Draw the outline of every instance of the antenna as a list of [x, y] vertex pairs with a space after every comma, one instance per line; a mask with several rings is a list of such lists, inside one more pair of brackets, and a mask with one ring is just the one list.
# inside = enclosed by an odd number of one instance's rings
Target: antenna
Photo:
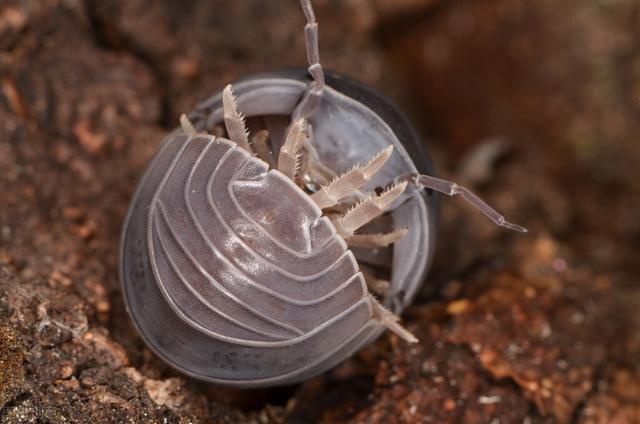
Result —
[[318, 26], [311, 2], [311, 0], [300, 0], [301, 6], [305, 15], [307, 22], [305, 26], [305, 35], [308, 65], [308, 71], [314, 80], [294, 112], [294, 122], [301, 118], [307, 118], [312, 115], [321, 100], [325, 85], [325, 81], [323, 69], [320, 63], [318, 39]]

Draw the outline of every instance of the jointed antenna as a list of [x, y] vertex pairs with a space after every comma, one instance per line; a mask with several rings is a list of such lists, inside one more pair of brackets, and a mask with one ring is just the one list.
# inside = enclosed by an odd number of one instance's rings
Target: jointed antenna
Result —
[[314, 80], [311, 84], [305, 95], [297, 107], [294, 113], [294, 122], [301, 118], [308, 118], [315, 110], [319, 103], [322, 96], [325, 85], [324, 72], [320, 63], [318, 39], [318, 26], [311, 2], [311, 0], [300, 0], [301, 6], [305, 15], [307, 22], [305, 26], [305, 35], [308, 65], [308, 71]]

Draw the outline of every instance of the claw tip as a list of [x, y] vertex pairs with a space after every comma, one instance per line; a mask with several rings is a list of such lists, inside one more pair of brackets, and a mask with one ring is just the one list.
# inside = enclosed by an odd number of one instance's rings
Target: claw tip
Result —
[[504, 225], [505, 228], [522, 233], [528, 233], [528, 229], [519, 225], [507, 222]]

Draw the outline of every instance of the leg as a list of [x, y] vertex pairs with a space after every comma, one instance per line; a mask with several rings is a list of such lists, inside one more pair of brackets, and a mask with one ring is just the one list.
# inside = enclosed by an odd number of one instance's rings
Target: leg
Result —
[[185, 114], [180, 115], [180, 121], [181, 127], [183, 131], [184, 132], [192, 136], [196, 134], [197, 132], [194, 127], [193, 125]]
[[255, 133], [255, 134], [252, 138], [252, 145], [258, 156], [261, 159], [268, 164], [270, 168], [274, 168], [275, 166], [272, 153], [270, 149], [269, 143], [269, 139], [270, 135], [268, 131], [263, 129]]
[[303, 147], [305, 151], [305, 159], [303, 162], [303, 166], [301, 170], [301, 176], [310, 180], [306, 182], [313, 184], [315, 186], [328, 184], [333, 179], [336, 177], [336, 173], [323, 163], [317, 151], [313, 145], [310, 138], [306, 139]]
[[430, 189], [450, 196], [459, 195], [473, 206], [478, 209], [497, 225], [513, 230], [525, 233], [527, 229], [521, 226], [506, 221], [505, 218], [467, 188], [458, 185], [452, 182], [426, 175], [409, 175], [398, 179], [401, 181], [408, 181], [418, 186]]
[[244, 119], [238, 111], [235, 99], [233, 95], [231, 86], [229, 83], [225, 88], [223, 92], [223, 111], [225, 124], [230, 140], [236, 143], [241, 147], [250, 152], [252, 152], [248, 139], [248, 132], [245, 126]]
[[319, 56], [318, 35], [318, 26], [310, 0], [300, 0], [301, 5], [307, 21], [305, 28], [305, 34], [308, 65], [309, 63], [308, 71], [314, 80], [305, 94], [303, 98], [296, 108], [293, 116], [294, 120], [311, 116], [319, 103], [322, 96], [325, 84], [324, 75]]
[[393, 186], [378, 196], [371, 197], [359, 203], [343, 215], [333, 220], [332, 221], [338, 233], [343, 237], [347, 238], [352, 236], [356, 230], [369, 222], [383, 213], [387, 207], [403, 193], [407, 186], [407, 182], [403, 182]]
[[419, 342], [417, 338], [407, 330], [399, 324], [399, 317], [394, 314], [379, 303], [371, 294], [370, 296], [376, 317], [381, 324], [401, 338], [410, 343], [414, 343]]
[[224, 128], [220, 125], [216, 125], [211, 129], [210, 133], [216, 137], [221, 137], [221, 138], [225, 137], [225, 128]]
[[390, 287], [390, 282], [376, 277], [370, 272], [366, 270], [361, 266], [360, 270], [362, 273], [366, 283], [368, 290], [379, 295], [385, 296], [388, 294]]
[[375, 234], [355, 234], [345, 239], [345, 240], [350, 247], [364, 247], [368, 248], [385, 247], [403, 238], [408, 233], [408, 229], [404, 228], [389, 233]]
[[339, 200], [353, 193], [353, 191], [359, 189], [370, 180], [373, 175], [381, 169], [390, 156], [393, 150], [393, 146], [390, 146], [377, 155], [366, 165], [362, 167], [357, 167], [336, 178], [327, 185], [322, 187], [315, 193], [311, 197], [321, 209], [337, 204]]
[[301, 155], [300, 151], [305, 139], [309, 138], [310, 128], [306, 119], [299, 119], [292, 125], [280, 150], [278, 158], [278, 170], [280, 171], [291, 179], [294, 180], [301, 164]]

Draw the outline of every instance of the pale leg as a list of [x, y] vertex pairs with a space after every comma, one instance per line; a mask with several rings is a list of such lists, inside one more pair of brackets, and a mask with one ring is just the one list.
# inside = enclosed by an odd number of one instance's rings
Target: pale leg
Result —
[[276, 167], [275, 166], [273, 155], [270, 149], [269, 142], [270, 135], [268, 131], [263, 129], [256, 132], [252, 139], [252, 146], [259, 158], [268, 164], [270, 168]]
[[390, 146], [377, 155], [367, 164], [361, 167], [356, 167], [334, 179], [327, 185], [322, 187], [310, 196], [320, 208], [326, 208], [335, 205], [342, 199], [352, 194], [356, 190], [360, 188], [364, 185], [379, 171], [389, 158], [393, 150], [393, 146]]
[[321, 100], [325, 84], [324, 73], [320, 62], [318, 40], [318, 26], [310, 0], [301, 0], [300, 2], [307, 20], [305, 30], [307, 57], [309, 65], [308, 70], [314, 80], [296, 108], [293, 115], [295, 120], [302, 118], [307, 118], [312, 115]]
[[361, 271], [364, 277], [366, 283], [369, 290], [370, 291], [379, 295], [385, 296], [388, 294], [390, 287], [390, 282], [376, 277], [371, 273], [367, 271], [361, 267]]
[[303, 148], [305, 151], [305, 159], [303, 162], [303, 166], [301, 170], [301, 175], [306, 178], [308, 178], [308, 182], [312, 183], [315, 185], [326, 185], [336, 177], [336, 173], [323, 163], [317, 151], [311, 142], [312, 134], [310, 134], [310, 138], [305, 141]]
[[405, 237], [408, 232], [408, 229], [404, 228], [389, 233], [367, 234], [356, 234], [346, 237], [345, 240], [350, 247], [363, 247], [367, 248], [386, 247]]
[[356, 205], [345, 214], [332, 221], [337, 231], [342, 237], [351, 237], [357, 229], [363, 226], [383, 213], [389, 205], [399, 197], [403, 193], [407, 186], [407, 182], [403, 182], [393, 186], [378, 196], [374, 196], [364, 200]]
[[419, 342], [417, 338], [407, 330], [399, 324], [400, 318], [380, 304], [374, 297], [370, 295], [370, 298], [374, 307], [374, 313], [379, 322], [401, 338], [410, 343], [414, 343]]
[[504, 227], [508, 229], [525, 233], [528, 231], [526, 228], [509, 222], [499, 213], [467, 188], [460, 186], [455, 183], [430, 176], [414, 174], [399, 178], [398, 181], [404, 181], [413, 183], [417, 186], [430, 189], [450, 196], [459, 195], [473, 206], [478, 209], [497, 225]]
[[233, 94], [231, 85], [230, 84], [225, 87], [223, 94], [223, 111], [225, 124], [230, 140], [234, 142], [249, 152], [252, 152], [249, 142], [248, 135], [243, 116], [238, 112], [236, 102]]
[[292, 180], [294, 180], [301, 163], [301, 148], [305, 140], [309, 138], [310, 128], [306, 119], [299, 119], [293, 123], [280, 150], [278, 158], [278, 170], [280, 171]]
[[194, 127], [193, 125], [185, 114], [180, 115], [180, 124], [183, 131], [184, 132], [192, 136], [196, 134], [197, 134], [197, 132]]

